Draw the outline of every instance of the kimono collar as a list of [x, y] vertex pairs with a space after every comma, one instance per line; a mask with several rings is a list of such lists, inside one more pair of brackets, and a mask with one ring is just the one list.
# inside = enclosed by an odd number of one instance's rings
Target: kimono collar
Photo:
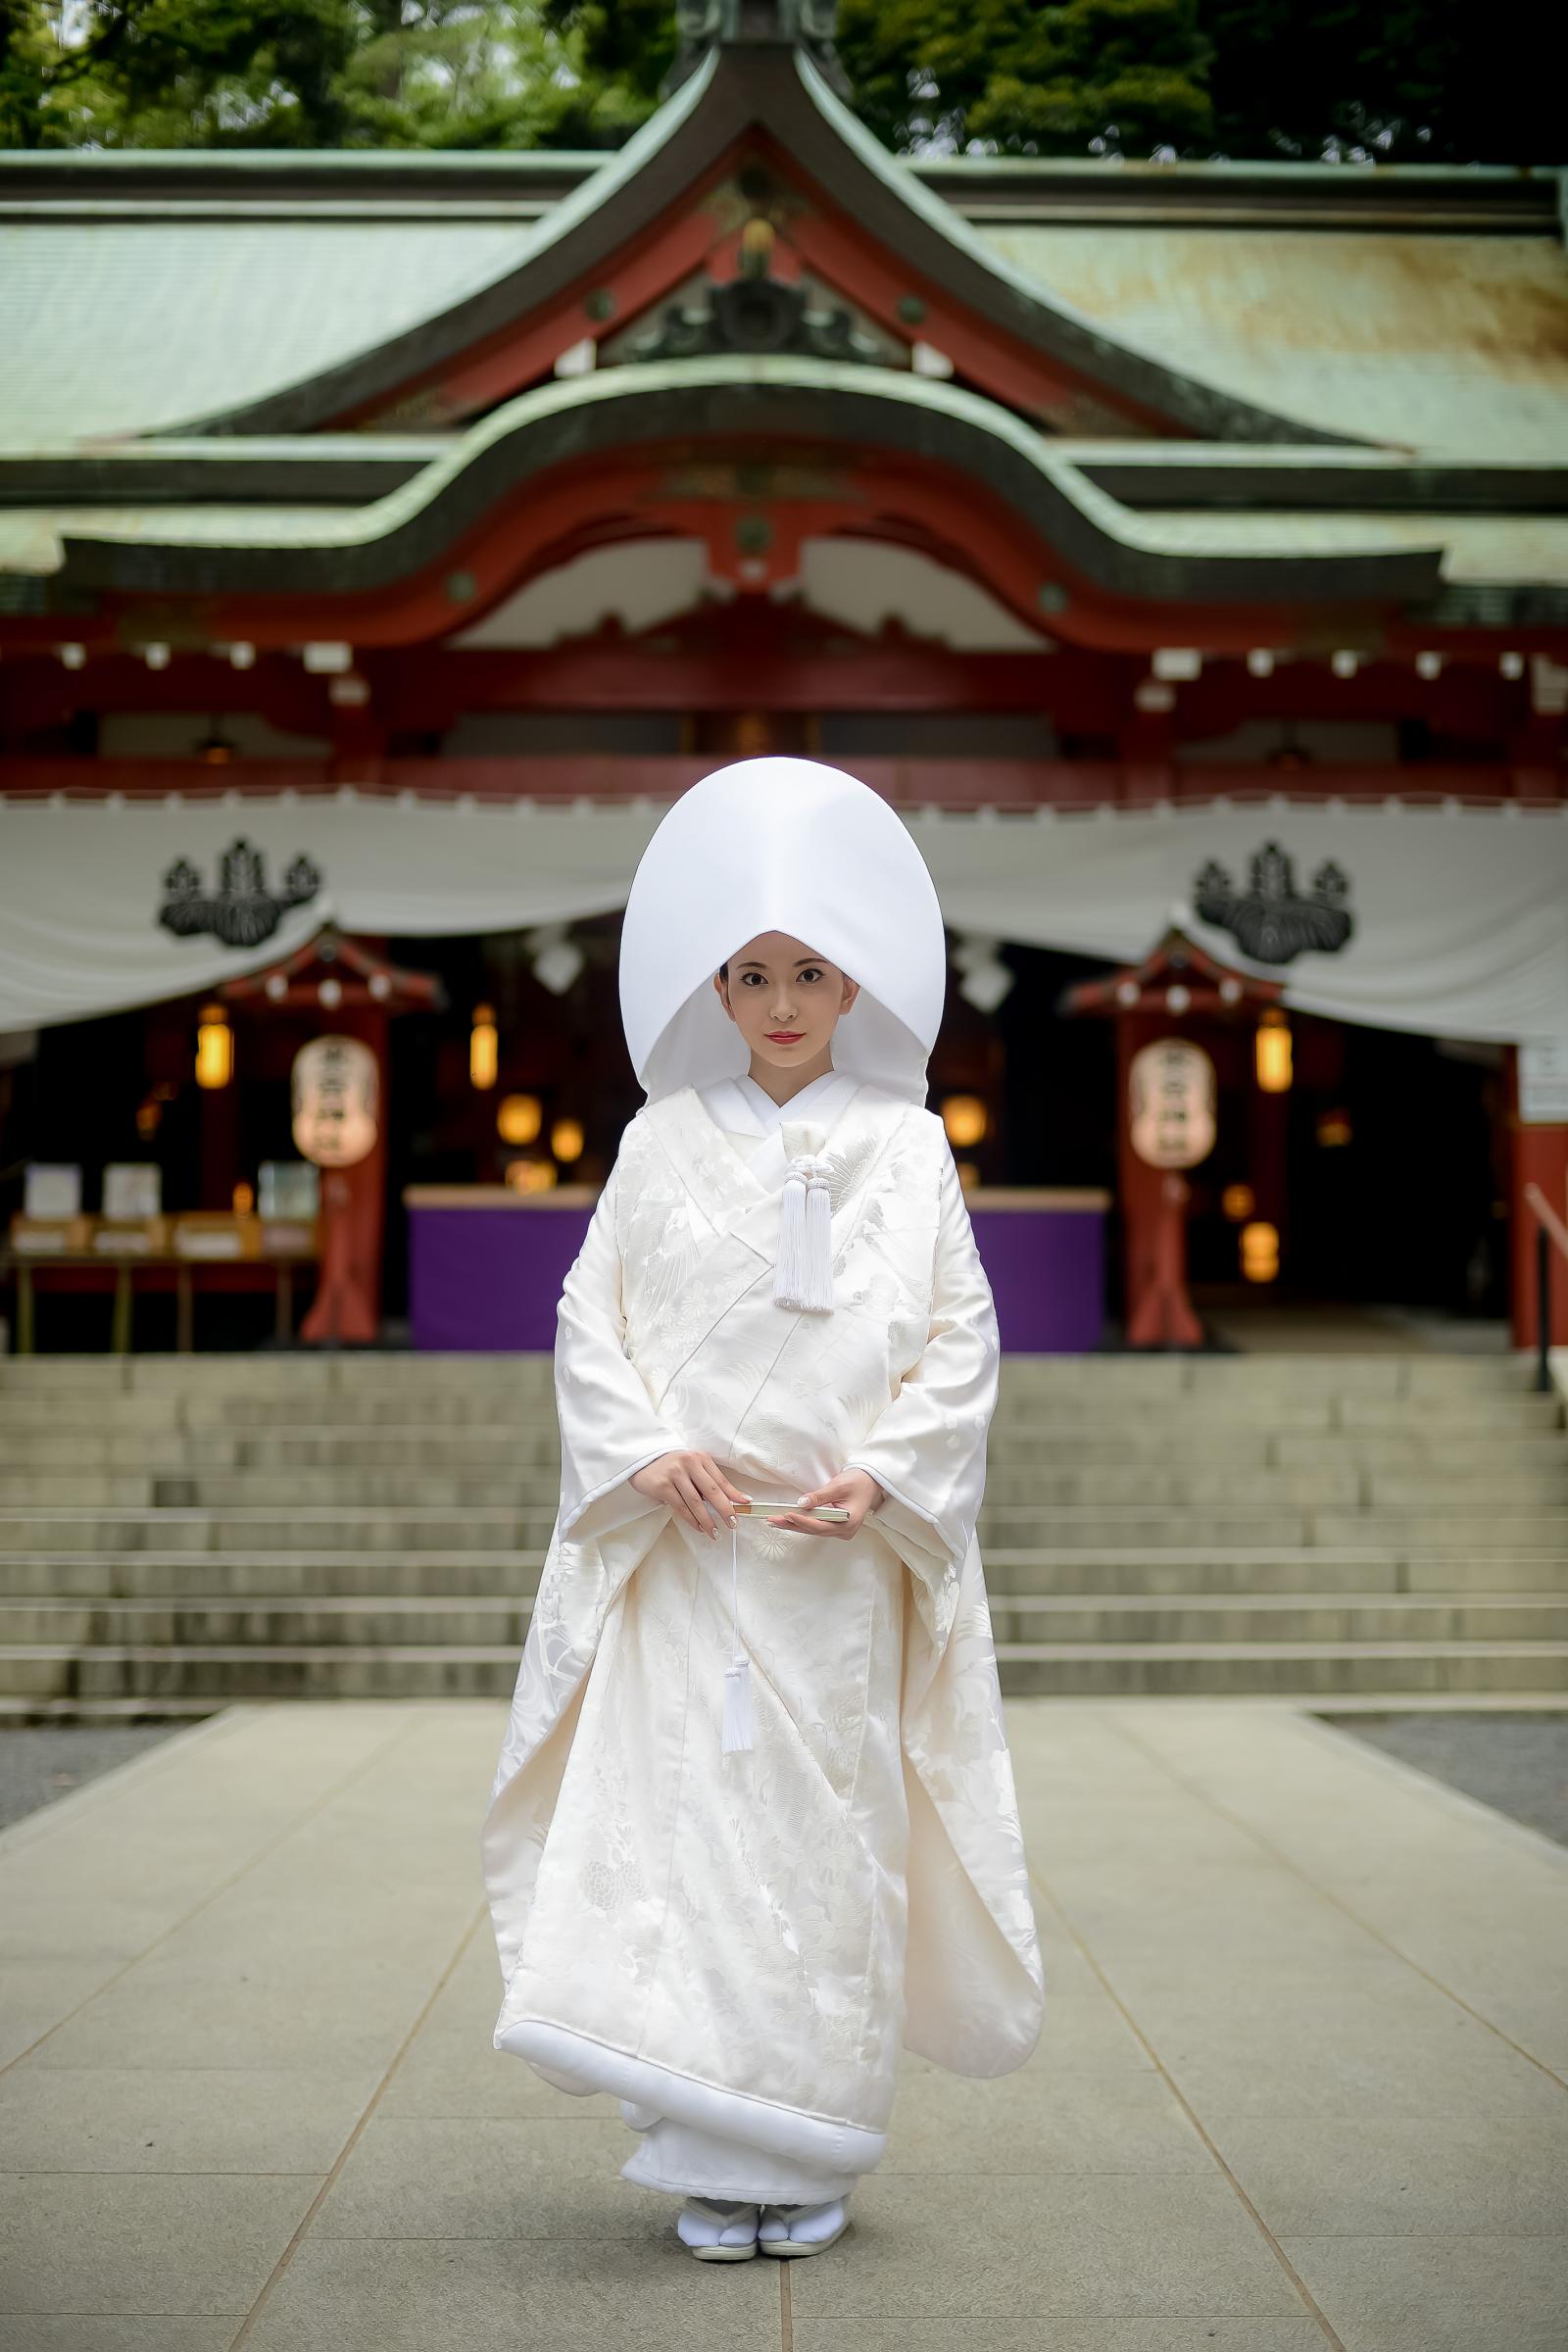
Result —
[[689, 1085], [644, 1107], [638, 1115], [647, 1121], [709, 1223], [719, 1237], [741, 1243], [761, 1266], [778, 1264], [785, 1185], [795, 1153], [815, 1152], [826, 1179], [832, 1252], [837, 1254], [852, 1231], [865, 1184], [912, 1106], [906, 1100], [869, 1081], [857, 1083], [848, 1101], [821, 1125], [784, 1119], [748, 1159], [741, 1156], [716, 1125], [698, 1089]]
[[801, 1089], [783, 1105], [775, 1103], [750, 1076], [726, 1078], [697, 1089], [698, 1095], [719, 1128], [734, 1139], [765, 1139], [781, 1126], [808, 1122], [825, 1133], [850, 1102], [858, 1083], [851, 1074], [833, 1068]]

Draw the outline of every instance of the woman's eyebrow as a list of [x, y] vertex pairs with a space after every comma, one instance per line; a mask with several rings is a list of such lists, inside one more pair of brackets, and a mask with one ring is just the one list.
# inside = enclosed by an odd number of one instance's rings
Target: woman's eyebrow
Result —
[[[760, 959], [745, 959], [738, 965], [739, 969], [767, 969], [766, 965]], [[814, 964], [821, 960], [820, 956], [807, 956], [796, 959], [796, 969], [805, 964]]]

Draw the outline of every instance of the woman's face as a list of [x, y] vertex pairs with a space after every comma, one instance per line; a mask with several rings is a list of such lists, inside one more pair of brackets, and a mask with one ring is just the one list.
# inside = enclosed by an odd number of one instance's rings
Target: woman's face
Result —
[[772, 930], [749, 941], [727, 959], [725, 970], [713, 976], [715, 989], [755, 1058], [781, 1068], [802, 1068], [825, 1054], [837, 1022], [858, 995], [858, 984], [793, 936]]

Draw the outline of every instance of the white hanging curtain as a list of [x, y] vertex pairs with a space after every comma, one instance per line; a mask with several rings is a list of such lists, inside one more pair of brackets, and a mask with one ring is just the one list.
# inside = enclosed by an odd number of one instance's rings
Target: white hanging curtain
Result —
[[[1278, 803], [1087, 814], [915, 811], [908, 820], [936, 883], [948, 926], [1125, 962], [1142, 956], [1173, 920], [1227, 961], [1284, 981], [1288, 1004], [1377, 1027], [1493, 1040], [1568, 1035], [1568, 810], [1305, 807]], [[347, 791], [336, 796], [54, 803], [0, 798], [0, 1031], [23, 1030], [197, 992], [281, 957], [330, 918], [346, 931], [431, 936], [501, 931], [618, 909], [663, 805], [414, 804]], [[1245, 899], [1253, 857], [1272, 842], [1292, 860], [1294, 894], [1309, 900], [1325, 866], [1339, 869], [1351, 936], [1337, 954], [1308, 950], [1283, 965], [1250, 959], [1230, 933], [1196, 918], [1197, 876], [1213, 862]], [[221, 918], [250, 942], [230, 946], [208, 928], [177, 935], [159, 919], [167, 899], [212, 900], [222, 857], [240, 838], [262, 857], [262, 892]], [[314, 894], [275, 912], [268, 904], [309, 884], [302, 858], [317, 876]], [[182, 863], [183, 889], [165, 881]]]

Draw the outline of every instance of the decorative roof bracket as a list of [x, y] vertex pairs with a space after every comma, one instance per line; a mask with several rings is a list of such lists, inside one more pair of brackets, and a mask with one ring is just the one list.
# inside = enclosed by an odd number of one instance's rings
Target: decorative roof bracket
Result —
[[774, 46], [804, 49], [838, 97], [848, 100], [852, 89], [835, 48], [836, 0], [677, 0], [676, 15], [679, 43], [676, 61], [664, 86], [665, 96], [681, 85], [712, 47]]

